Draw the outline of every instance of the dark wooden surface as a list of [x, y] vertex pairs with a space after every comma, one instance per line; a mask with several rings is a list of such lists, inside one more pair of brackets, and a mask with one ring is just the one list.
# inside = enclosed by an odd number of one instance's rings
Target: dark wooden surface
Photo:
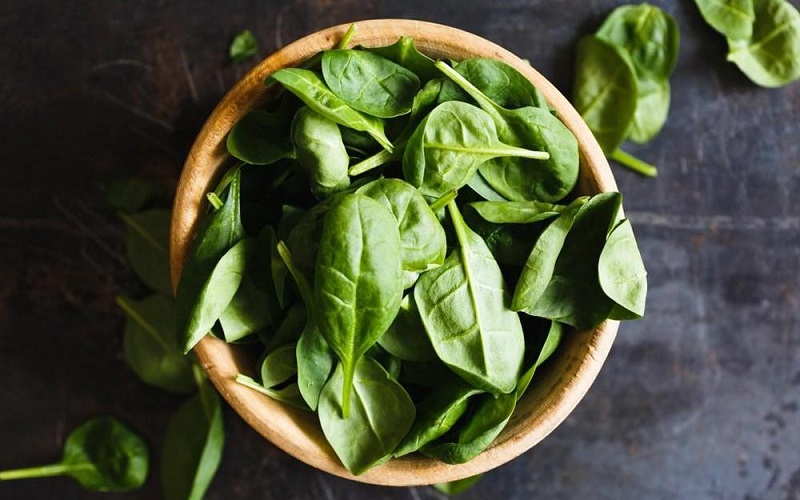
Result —
[[[137, 283], [125, 264], [123, 227], [105, 203], [97, 183], [125, 175], [153, 176], [173, 188], [191, 140], [216, 102], [253, 63], [231, 66], [225, 54], [232, 35], [249, 27], [258, 37], [262, 56], [300, 36], [329, 25], [367, 18], [402, 17], [426, 19], [466, 29], [496, 42], [526, 58], [568, 95], [576, 39], [596, 27], [618, 2], [601, 0], [483, 2], [478, 0], [339, 1], [7, 1], [0, 10], [0, 169], [0, 425], [0, 469], [57, 461], [66, 432], [97, 413], [120, 416], [142, 433], [157, 452], [169, 416], [181, 400], [140, 383], [121, 360], [122, 315], [113, 303], [115, 294], [137, 292]], [[681, 53], [673, 82], [673, 102], [667, 127], [650, 145], [630, 149], [660, 166], [660, 177], [651, 181], [617, 168], [615, 172], [649, 272], [650, 292], [646, 320], [624, 324], [603, 372], [580, 407], [546, 441], [513, 462], [494, 471], [462, 498], [666, 498], [800, 498], [800, 197], [800, 83], [776, 91], [757, 88], [724, 59], [725, 41], [703, 23], [691, 0], [658, 2], [678, 19], [682, 35]], [[225, 458], [207, 496], [212, 499], [442, 498], [430, 488], [393, 489], [354, 484], [308, 468], [265, 442], [227, 409]], [[59, 478], [0, 484], [2, 499], [99, 498], [159, 498], [159, 472], [155, 467], [144, 490], [126, 495], [86, 493], [71, 480]]]

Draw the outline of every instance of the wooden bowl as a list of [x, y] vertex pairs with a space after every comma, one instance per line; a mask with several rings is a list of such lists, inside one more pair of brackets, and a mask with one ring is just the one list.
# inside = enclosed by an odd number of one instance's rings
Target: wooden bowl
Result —
[[[594, 381], [612, 345], [619, 324], [614, 321], [607, 321], [593, 331], [576, 332], [566, 335], [557, 353], [537, 375], [506, 428], [489, 448], [470, 462], [460, 465], [449, 465], [417, 455], [392, 460], [359, 476], [353, 476], [341, 464], [324, 437], [315, 414], [295, 410], [234, 382], [236, 373], [255, 373], [254, 360], [241, 348], [207, 336], [193, 349], [200, 363], [224, 398], [254, 429], [275, 445], [305, 463], [332, 474], [361, 482], [396, 486], [419, 485], [456, 480], [487, 471], [507, 462], [534, 446], [557, 427], [573, 410]], [[226, 135], [234, 123], [266, 100], [264, 79], [278, 69], [297, 65], [319, 51], [331, 48], [338, 43], [349, 26], [341, 25], [314, 33], [275, 52], [250, 71], [221, 101], [202, 128], [188, 156], [177, 190], [171, 229], [171, 268], [173, 284], [177, 284], [198, 223], [205, 211], [205, 193], [214, 189], [227, 155], [225, 144]], [[420, 50], [432, 57], [458, 60], [476, 57], [500, 59], [514, 67], [533, 82], [577, 138], [580, 146], [581, 167], [578, 189], [582, 195], [616, 190], [616, 184], [602, 151], [580, 116], [556, 88], [526, 62], [499, 46], [473, 34], [450, 27], [421, 21], [392, 19], [360, 21], [352, 45], [377, 46], [392, 44], [402, 35], [412, 36]]]

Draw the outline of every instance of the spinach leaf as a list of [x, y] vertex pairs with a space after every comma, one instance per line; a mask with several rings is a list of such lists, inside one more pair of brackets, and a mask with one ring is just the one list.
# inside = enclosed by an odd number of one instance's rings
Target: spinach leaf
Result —
[[345, 467], [354, 474], [358, 475], [388, 459], [396, 447], [411, 427], [415, 417], [414, 404], [402, 386], [393, 380], [377, 362], [369, 357], [362, 357], [357, 361], [352, 380], [353, 397], [349, 401], [349, 408], [344, 405], [343, 395], [348, 382], [344, 366], [340, 363], [323, 390], [319, 405], [319, 418], [324, 435]]
[[311, 180], [311, 191], [320, 198], [325, 198], [350, 186], [350, 179], [348, 175], [349, 156], [345, 148], [339, 128], [333, 121], [307, 107], [303, 107], [297, 112], [292, 123], [292, 139], [296, 152], [298, 162]]
[[444, 483], [436, 483], [432, 485], [438, 491], [446, 495], [455, 495], [463, 493], [476, 485], [482, 478], [484, 474], [478, 474], [462, 479]]
[[[274, 163], [282, 159], [294, 157], [294, 151], [289, 132], [289, 126], [291, 122], [291, 115], [288, 109], [288, 105], [282, 103], [277, 112], [271, 113], [259, 108], [252, 111], [239, 120], [229, 132], [226, 141], [227, 151], [234, 157], [249, 164], [258, 165], [265, 165]], [[284, 99], [284, 103], [289, 101]]]
[[190, 359], [183, 355], [178, 347], [174, 325], [174, 300], [163, 295], [153, 294], [141, 300], [134, 300], [121, 296], [116, 297], [117, 303], [127, 316], [123, 339], [123, 349], [125, 360], [137, 376], [146, 383], [173, 393], [186, 394], [193, 392], [196, 388], [192, 372], [192, 364]]
[[387, 329], [398, 312], [402, 296], [400, 236], [396, 221], [391, 212], [378, 202], [362, 194], [347, 194], [325, 214], [316, 262], [314, 293], [318, 328], [341, 361], [344, 377], [342, 398], [345, 412], [349, 411], [351, 387], [357, 361]]
[[382, 56], [413, 72], [419, 78], [420, 82], [425, 83], [441, 76], [441, 74], [435, 66], [433, 60], [418, 51], [415, 45], [413, 38], [408, 36], [402, 36], [394, 44], [382, 47], [374, 47], [364, 48], [362, 49]]
[[646, 272], [636, 242], [630, 221], [626, 219], [619, 223], [611, 232], [599, 257], [598, 266], [599, 281], [604, 293], [618, 305], [637, 317], [643, 317], [647, 290]]
[[297, 374], [296, 342], [280, 346], [270, 351], [263, 359], [260, 369], [262, 385], [267, 388], [272, 388], [285, 382]]
[[[224, 205], [211, 213], [197, 235], [185, 263], [176, 294], [176, 326], [179, 333], [179, 341], [183, 351], [188, 352], [206, 333], [216, 320], [199, 324], [197, 320], [201, 312], [198, 308], [198, 303], [213, 271], [224, 254], [240, 240], [244, 237], [239, 200], [241, 171], [237, 169], [230, 182]], [[229, 298], [221, 309], [229, 302]], [[235, 287], [230, 296], [235, 292]]]
[[477, 407], [475, 411], [459, 430], [457, 440], [453, 442], [435, 442], [421, 448], [420, 452], [426, 456], [437, 459], [449, 464], [460, 464], [469, 461], [486, 449], [505, 427], [515, 408], [517, 395], [513, 392], [495, 397], [491, 395], [485, 395]]
[[235, 378], [236, 382], [255, 391], [265, 395], [275, 400], [304, 411], [310, 411], [301, 394], [297, 383], [290, 383], [279, 389], [275, 389], [267, 388], [257, 382], [252, 378], [242, 374], [237, 374]]
[[247, 262], [252, 259], [257, 249], [255, 238], [245, 238], [238, 242], [220, 258], [210, 275], [200, 290], [194, 305], [190, 310], [188, 320], [182, 331], [183, 345], [184, 352], [188, 352], [198, 341], [208, 333], [230, 305], [240, 286], [246, 270]]
[[417, 405], [415, 422], [394, 453], [394, 457], [400, 457], [419, 450], [422, 447], [447, 433], [456, 423], [466, 411], [469, 398], [484, 391], [476, 389], [459, 378], [451, 376], [443, 381], [439, 381], [430, 394]]
[[592, 329], [609, 316], [614, 303], [604, 294], [599, 282], [598, 273], [598, 261], [609, 231], [615, 222], [621, 202], [621, 194], [614, 192], [596, 194], [580, 208], [556, 261], [552, 276], [543, 293], [534, 304], [525, 304], [523, 311], [529, 314], [565, 323], [580, 329]]
[[[497, 262], [504, 265], [522, 267], [526, 261], [531, 249], [533, 242], [541, 231], [538, 225], [500, 224], [488, 222], [478, 216], [472, 216], [473, 211], [465, 211], [464, 216], [470, 228], [478, 234], [484, 241]], [[509, 278], [507, 269], [505, 278]]]
[[256, 55], [258, 50], [257, 41], [251, 30], [243, 30], [235, 36], [230, 46], [229, 53], [229, 57], [234, 64], [240, 63]]
[[402, 246], [402, 268], [407, 271], [422, 272], [442, 264], [446, 253], [446, 238], [444, 230], [428, 204], [416, 188], [400, 179], [388, 178], [374, 181], [359, 188], [356, 192], [374, 199], [391, 211], [397, 222]]
[[267, 81], [274, 80], [284, 85], [285, 88], [297, 96], [311, 109], [340, 125], [360, 131], [366, 132], [378, 142], [385, 149], [391, 152], [393, 148], [390, 140], [383, 133], [383, 122], [379, 119], [363, 114], [351, 107], [328, 88], [318, 74], [310, 70], [295, 68], [284, 68], [272, 74]]
[[637, 80], [638, 97], [633, 122], [627, 136], [632, 140], [641, 143], [650, 141], [661, 129], [666, 120], [669, 107], [670, 89], [668, 80], [676, 64], [679, 46], [679, 33], [677, 24], [671, 16], [657, 7], [645, 3], [635, 6], [631, 5], [619, 7], [613, 11], [597, 32], [598, 37], [624, 50], [634, 68]]
[[752, 26], [752, 36], [748, 39], [728, 39], [729, 49], [728, 60], [736, 64], [745, 75], [756, 84], [765, 87], [780, 87], [800, 79], [800, 13], [792, 4], [785, 0], [753, 0], [755, 20]]
[[397, 315], [387, 330], [378, 340], [378, 344], [395, 357], [405, 361], [423, 362], [436, 359], [436, 354], [426, 333], [413, 298], [413, 294], [409, 293], [403, 298]]
[[544, 342], [538, 353], [535, 361], [530, 368], [524, 371], [521, 375], [515, 391], [517, 401], [521, 398], [527, 390], [537, 368], [550, 358], [557, 348], [561, 341], [563, 334], [564, 326], [557, 322], [552, 321]]
[[317, 323], [317, 305], [314, 298], [314, 292], [307, 279], [296, 267], [291, 253], [283, 242], [278, 242], [277, 251], [296, 283], [305, 304], [306, 316], [305, 326], [297, 342], [297, 361], [298, 389], [307, 405], [312, 410], [317, 410], [320, 394], [334, 367], [335, 356], [319, 329]]
[[575, 108], [589, 127], [605, 153], [610, 154], [618, 148], [626, 137], [636, 110], [638, 90], [635, 71], [628, 57], [622, 49], [596, 36], [586, 36], [578, 42], [573, 99]]
[[357, 50], [327, 50], [322, 57], [322, 73], [325, 81], [332, 92], [354, 109], [378, 118], [393, 118], [410, 112], [413, 98], [420, 89], [420, 80], [413, 72], [394, 62], [373, 52]]
[[485, 201], [481, 202], [473, 202], [468, 205], [487, 221], [500, 224], [506, 223], [519, 224], [528, 224], [548, 220], [568, 210], [568, 206], [564, 205], [556, 205], [548, 203], [536, 201], [525, 201], [521, 202], [509, 201]]
[[528, 312], [533, 309], [553, 278], [558, 258], [570, 231], [581, 204], [574, 204], [547, 227], [540, 235], [529, 254], [517, 284], [512, 301], [512, 310]]
[[381, 345], [376, 343], [367, 351], [366, 356], [370, 357], [379, 363], [394, 381], [398, 381], [402, 367], [402, 360], [385, 350]]
[[484, 199], [490, 201], [507, 201], [507, 199], [493, 188], [478, 171], [473, 176], [467, 183], [467, 186]]
[[406, 145], [403, 158], [403, 173], [407, 181], [418, 188], [423, 196], [438, 197], [449, 191], [459, 189], [470, 180], [480, 165], [490, 159], [505, 156], [535, 159], [549, 159], [549, 152], [533, 151], [504, 144], [497, 137], [497, 130], [491, 117], [484, 111], [466, 103], [451, 101], [439, 105], [431, 111], [414, 132]]
[[285, 316], [273, 335], [266, 344], [266, 352], [270, 352], [279, 346], [290, 343], [296, 343], [299, 339], [306, 324], [307, 319], [307, 315], [305, 307], [302, 302], [296, 302], [287, 310]]
[[[542, 95], [529, 79], [524, 76], [511, 66], [500, 60], [484, 58], [475, 58], [462, 61], [453, 68], [489, 99], [499, 106], [509, 109], [514, 109], [532, 106], [544, 108], [548, 108], [546, 101]], [[438, 102], [445, 102], [449, 100], [456, 100], [470, 102], [470, 96], [453, 81], [447, 80], [444, 84]]]
[[170, 210], [153, 209], [129, 215], [119, 214], [126, 224], [127, 242], [126, 252], [128, 261], [132, 269], [147, 287], [162, 294], [171, 295], [173, 291], [170, 279], [168, 250], [171, 215]]
[[112, 417], [98, 417], [90, 420], [71, 432], [65, 443], [63, 456], [60, 462], [51, 465], [4, 471], [0, 472], [0, 481], [62, 475], [71, 477], [79, 482], [85, 489], [95, 491], [130, 491], [140, 488], [147, 478], [149, 461], [147, 446], [141, 437]]
[[752, 0], [695, 0], [703, 18], [709, 25], [728, 39], [741, 40], [747, 40], [752, 37], [755, 14]]
[[500, 140], [509, 145], [546, 151], [549, 155], [539, 159], [527, 157], [502, 157], [490, 160], [480, 166], [481, 175], [493, 189], [506, 198], [520, 201], [538, 199], [545, 201], [557, 201], [570, 192], [577, 182], [579, 165], [577, 140], [565, 125], [546, 109], [529, 106], [517, 109], [506, 109], [495, 103], [459, 73], [440, 61], [436, 66], [476, 101], [482, 110], [490, 115], [496, 126]]
[[103, 183], [101, 186], [104, 192], [105, 201], [112, 207], [122, 213], [131, 214], [141, 210], [146, 206], [155, 200], [160, 201], [165, 197], [166, 191], [162, 185], [156, 181], [138, 177], [127, 177], [129, 178], [115, 179]]
[[222, 418], [222, 408], [219, 396], [204, 379], [199, 385], [198, 393], [182, 405], [169, 421], [162, 446], [161, 468], [162, 490], [166, 500], [202, 499], [213, 478], [220, 463], [224, 440], [224, 430]]
[[518, 315], [509, 308], [510, 296], [500, 269], [483, 240], [466, 225], [455, 204], [452, 200], [447, 206], [460, 248], [453, 251], [442, 266], [422, 274], [414, 290], [414, 297], [424, 325], [439, 358], [461, 377], [476, 387], [494, 393], [510, 393], [516, 384], [524, 349], [524, 339]]

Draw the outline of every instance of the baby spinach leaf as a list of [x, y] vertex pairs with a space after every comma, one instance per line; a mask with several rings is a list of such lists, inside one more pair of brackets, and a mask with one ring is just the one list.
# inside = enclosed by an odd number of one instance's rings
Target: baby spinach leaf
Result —
[[756, 84], [765, 87], [780, 87], [800, 79], [800, 13], [792, 4], [785, 0], [753, 0], [755, 19], [752, 28], [752, 36], [748, 39], [728, 39], [729, 48], [728, 60], [736, 64], [745, 75]]
[[304, 411], [311, 411], [305, 402], [301, 394], [297, 383], [290, 383], [280, 389], [274, 389], [266, 388], [250, 377], [242, 374], [237, 374], [235, 378], [236, 382], [255, 391], [265, 395], [275, 400]]
[[[187, 258], [182, 272], [176, 295], [176, 326], [179, 333], [179, 342], [183, 351], [188, 352], [206, 333], [216, 320], [201, 322], [197, 321], [201, 313], [198, 309], [201, 293], [206, 290], [209, 279], [222, 256], [240, 240], [244, 237], [244, 230], [241, 220], [240, 203], [239, 205], [241, 171], [237, 169], [230, 182], [224, 205], [210, 214], [205, 223], [198, 232]], [[228, 298], [222, 309], [230, 299]], [[235, 289], [231, 293], [231, 298]]]
[[394, 381], [398, 381], [402, 367], [402, 360], [385, 350], [381, 345], [376, 343], [367, 351], [366, 356], [370, 357], [379, 363]]
[[246, 270], [247, 263], [258, 249], [254, 238], [245, 238], [238, 242], [220, 258], [210, 275], [200, 290], [195, 303], [190, 311], [188, 320], [182, 334], [184, 351], [188, 352], [195, 344], [211, 330], [214, 325], [221, 317], [230, 304], [239, 288]]
[[544, 292], [533, 305], [529, 304], [522, 310], [529, 314], [565, 323], [580, 329], [589, 329], [595, 327], [609, 316], [614, 303], [604, 294], [599, 282], [598, 273], [598, 261], [610, 229], [616, 220], [621, 201], [621, 194], [614, 192], [596, 194], [580, 208], [556, 261], [552, 276]]
[[628, 57], [622, 49], [596, 36], [588, 36], [581, 39], [577, 47], [576, 74], [573, 89], [573, 101], [575, 108], [589, 127], [605, 153], [610, 154], [618, 148], [625, 138], [632, 122], [636, 109], [638, 90], [635, 71]]
[[219, 466], [224, 442], [224, 431], [220, 398], [206, 380], [199, 385], [199, 393], [184, 403], [169, 421], [163, 442], [161, 464], [162, 491], [166, 500], [202, 500]]
[[394, 453], [394, 457], [400, 457], [418, 450], [427, 444], [444, 435], [450, 430], [466, 411], [469, 398], [484, 391], [476, 389], [457, 377], [450, 376], [436, 385], [431, 393], [417, 405], [415, 422]]
[[521, 374], [519, 381], [515, 390], [517, 401], [523, 396], [530, 384], [536, 369], [548, 359], [555, 351], [560, 343], [563, 334], [564, 326], [557, 322], [552, 321], [544, 342], [532, 366]]
[[499, 264], [520, 267], [524, 265], [531, 250], [532, 243], [541, 231], [536, 225], [500, 224], [488, 222], [478, 216], [472, 216], [470, 211], [465, 211], [464, 216], [470, 228], [474, 230], [484, 241], [492, 254]]
[[626, 219], [619, 223], [610, 234], [599, 257], [598, 266], [599, 281], [604, 293], [618, 305], [631, 313], [636, 317], [643, 317], [647, 290], [646, 272], [636, 242], [630, 221]]
[[378, 340], [378, 344], [391, 354], [399, 359], [417, 362], [423, 362], [436, 359], [436, 354], [426, 333], [413, 298], [413, 294], [409, 293], [403, 298], [397, 315], [392, 323], [386, 331]]
[[345, 148], [339, 128], [336, 123], [307, 107], [302, 107], [295, 116], [292, 125], [292, 140], [295, 146], [297, 161], [311, 180], [311, 189], [314, 194], [321, 198], [327, 197], [350, 186], [350, 179], [348, 175], [349, 156]]
[[121, 296], [116, 297], [117, 303], [127, 316], [123, 339], [123, 349], [125, 360], [137, 376], [146, 383], [173, 393], [186, 394], [193, 392], [196, 388], [192, 372], [192, 364], [190, 359], [183, 355], [178, 347], [174, 325], [174, 301], [170, 298], [156, 293], [141, 300], [134, 300]]
[[305, 304], [306, 318], [305, 326], [297, 342], [297, 360], [298, 390], [311, 410], [317, 410], [320, 394], [334, 367], [335, 356], [319, 329], [317, 323], [317, 305], [315, 301], [313, 289], [307, 279], [296, 267], [291, 253], [283, 242], [279, 242], [276, 249], [296, 283]]
[[113, 417], [98, 417], [88, 421], [70, 433], [65, 443], [63, 456], [60, 462], [51, 465], [4, 471], [0, 472], [0, 481], [64, 475], [71, 477], [80, 483], [83, 488], [94, 491], [130, 491], [140, 488], [147, 478], [149, 461], [147, 446], [141, 437]]
[[557, 201], [570, 192], [577, 182], [579, 163], [577, 140], [567, 127], [551, 114], [549, 110], [530, 106], [517, 109], [505, 109], [494, 102], [463, 76], [442, 62], [437, 62], [437, 67], [476, 101], [483, 111], [490, 115], [496, 126], [500, 140], [509, 145], [547, 151], [547, 156], [539, 159], [527, 157], [502, 157], [490, 160], [480, 166], [481, 175], [493, 189], [506, 198], [516, 200], [530, 200]]
[[446, 495], [457, 495], [463, 493], [476, 485], [482, 478], [484, 474], [478, 474], [462, 479], [444, 483], [436, 483], [432, 485], [438, 491]]
[[497, 131], [494, 123], [488, 114], [480, 109], [466, 103], [451, 101], [439, 105], [431, 111], [414, 132], [406, 145], [403, 158], [403, 173], [407, 181], [418, 188], [423, 196], [438, 197], [449, 191], [459, 189], [470, 180], [480, 165], [490, 159], [505, 156], [521, 157], [535, 159], [549, 159], [549, 152], [533, 151], [504, 144], [497, 137]]
[[459, 248], [453, 251], [442, 266], [422, 274], [414, 290], [414, 297], [427, 333], [439, 358], [460, 376], [474, 386], [490, 392], [509, 393], [515, 387], [524, 349], [524, 339], [518, 315], [509, 308], [510, 296], [500, 269], [483, 240], [466, 225], [455, 204], [452, 200], [447, 206], [457, 237]]
[[297, 342], [305, 327], [307, 320], [307, 315], [306, 310], [302, 302], [295, 302], [287, 311], [282, 321], [269, 341], [266, 345], [266, 352], [269, 352], [281, 345]]
[[507, 199], [493, 188], [478, 171], [473, 176], [468, 182], [467, 186], [484, 199], [490, 201], [507, 201]]
[[446, 239], [444, 230], [426, 201], [416, 188], [400, 179], [387, 178], [374, 181], [359, 188], [356, 192], [376, 200], [389, 209], [396, 219], [400, 235], [402, 251], [402, 266], [405, 271], [422, 272], [442, 264], [446, 253]]
[[166, 295], [172, 295], [172, 287], [170, 279], [168, 250], [169, 244], [169, 234], [171, 218], [171, 211], [160, 209], [152, 209], [130, 215], [120, 214], [126, 225], [127, 241], [127, 257], [132, 269], [147, 287]]
[[396, 315], [402, 298], [401, 245], [397, 221], [388, 209], [378, 202], [362, 194], [347, 194], [325, 214], [316, 262], [314, 297], [317, 313], [316, 319], [319, 330], [340, 359], [344, 375], [343, 398], [345, 412], [349, 411], [351, 386], [357, 360], [368, 350], [387, 329]]
[[674, 18], [659, 8], [643, 3], [644, 4], [622, 6], [614, 10], [597, 32], [598, 37], [624, 50], [628, 56], [636, 74], [638, 94], [635, 115], [628, 135], [631, 140], [641, 143], [650, 141], [661, 129], [667, 118], [670, 98], [669, 78], [676, 64], [679, 47], [679, 31]]
[[421, 82], [425, 83], [442, 75], [435, 66], [433, 60], [418, 51], [415, 45], [413, 38], [408, 36], [402, 36], [394, 44], [382, 47], [376, 47], [362, 48], [365, 50], [380, 55], [415, 73]]
[[280, 346], [274, 349], [267, 354], [262, 361], [260, 371], [262, 385], [267, 388], [272, 388], [285, 382], [297, 374], [296, 342]]
[[363, 114], [351, 107], [328, 88], [318, 74], [310, 70], [295, 68], [284, 68], [272, 74], [268, 80], [275, 80], [282, 84], [291, 92], [296, 95], [311, 109], [340, 125], [368, 133], [385, 149], [391, 152], [393, 148], [392, 144], [384, 134], [383, 127], [383, 122], [379, 119]]
[[[548, 107], [545, 99], [532, 82], [507, 63], [496, 59], [480, 58], [475, 58], [462, 61], [453, 68], [489, 99], [499, 106], [509, 109], [515, 109], [531, 106], [544, 108]], [[447, 80], [444, 84], [440, 97], [440, 102], [455, 100], [472, 102], [470, 96], [453, 81]]]
[[240, 63], [256, 55], [258, 50], [256, 38], [250, 30], [243, 30], [235, 36], [230, 46], [229, 53], [230, 58], [233, 63], [236, 64]]
[[747, 40], [751, 38], [755, 19], [753, 0], [695, 0], [703, 18], [714, 29], [729, 39], [740, 40]]
[[574, 204], [550, 224], [540, 235], [529, 254], [517, 283], [512, 302], [512, 310], [528, 312], [533, 309], [545, 291], [552, 279], [558, 258], [570, 231], [581, 204]]
[[512, 201], [484, 201], [482, 202], [473, 202], [468, 205], [487, 221], [500, 224], [506, 223], [519, 224], [528, 224], [548, 220], [568, 210], [568, 206], [564, 205], [558, 205], [536, 201], [524, 201], [520, 202]]
[[457, 439], [453, 442], [435, 442], [421, 448], [420, 452], [428, 457], [435, 458], [449, 464], [458, 464], [465, 463], [477, 456], [489, 446], [500, 433], [508, 422], [515, 408], [516, 402], [516, 392], [508, 394], [502, 394], [496, 397], [492, 395], [485, 395], [470, 418], [460, 426]]
[[343, 395], [347, 383], [344, 366], [340, 363], [322, 393], [319, 406], [319, 417], [324, 435], [345, 467], [354, 474], [358, 475], [388, 459], [396, 447], [411, 427], [415, 417], [414, 404], [402, 386], [393, 380], [377, 362], [369, 357], [361, 357], [356, 363], [352, 384], [353, 397], [349, 401], [349, 408], [344, 407]]
[[323, 54], [322, 61], [323, 78], [332, 92], [353, 108], [369, 115], [381, 118], [391, 118], [409, 113], [411, 109], [412, 100], [420, 88], [419, 78], [410, 70], [376, 53], [358, 50], [328, 50]]
[[281, 159], [294, 157], [294, 151], [289, 132], [289, 126], [291, 122], [291, 116], [282, 104], [278, 111], [271, 113], [261, 109], [252, 111], [239, 120], [229, 132], [226, 141], [227, 150], [234, 157], [249, 164], [258, 165], [265, 165], [274, 163]]

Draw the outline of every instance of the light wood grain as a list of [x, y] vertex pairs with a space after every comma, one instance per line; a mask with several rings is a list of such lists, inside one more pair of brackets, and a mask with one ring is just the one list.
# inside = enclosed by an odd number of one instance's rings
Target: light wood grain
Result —
[[[303, 462], [335, 475], [363, 482], [387, 485], [419, 485], [456, 480], [489, 470], [505, 463], [531, 448], [549, 434], [573, 411], [595, 379], [617, 334], [618, 322], [608, 321], [595, 330], [572, 333], [566, 336], [556, 355], [537, 375], [506, 428], [488, 449], [467, 464], [452, 466], [419, 456], [394, 459], [360, 476], [353, 476], [342, 466], [323, 436], [315, 415], [292, 409], [235, 383], [234, 376], [239, 372], [253, 374], [255, 361], [241, 349], [208, 336], [197, 345], [194, 352], [214, 384], [232, 407], [257, 431], [272, 443]], [[333, 47], [349, 26], [341, 25], [312, 34], [289, 45], [269, 56], [244, 77], [220, 102], [200, 132], [187, 158], [177, 191], [172, 222], [170, 258], [173, 284], [177, 283], [196, 228], [205, 205], [205, 193], [214, 187], [226, 159], [225, 136], [236, 121], [267, 98], [264, 83], [266, 77], [280, 68], [296, 65], [319, 51]], [[389, 45], [404, 35], [412, 36], [421, 51], [435, 58], [463, 59], [473, 57], [486, 57], [500, 59], [513, 66], [533, 82], [577, 138], [580, 146], [581, 169], [578, 189], [581, 194], [593, 194], [617, 189], [606, 159], [588, 128], [570, 104], [555, 87], [527, 63], [501, 47], [475, 35], [454, 28], [421, 21], [391, 19], [360, 22], [352, 43], [368, 46]]]

